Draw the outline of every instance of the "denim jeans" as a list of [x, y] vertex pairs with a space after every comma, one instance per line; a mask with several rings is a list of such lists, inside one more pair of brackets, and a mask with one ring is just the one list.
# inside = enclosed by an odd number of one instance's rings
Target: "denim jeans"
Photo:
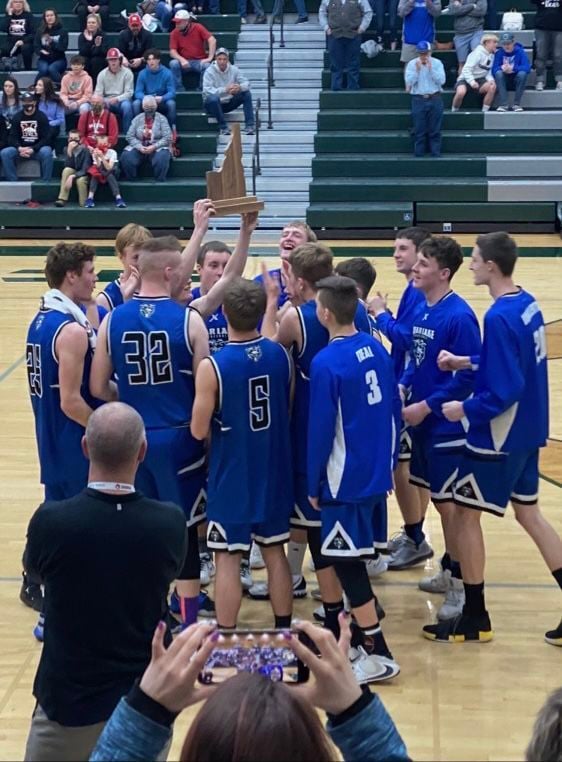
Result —
[[553, 70], [556, 82], [562, 81], [562, 31], [555, 31], [535, 29], [536, 52], [535, 63], [537, 81], [545, 82], [545, 73], [546, 61], [552, 58], [553, 64]]
[[418, 157], [424, 156], [428, 144], [432, 156], [437, 157], [441, 155], [441, 146], [442, 138], [441, 134], [443, 113], [443, 101], [441, 96], [429, 98], [413, 95], [411, 104], [414, 133], [414, 154]]
[[66, 59], [62, 59], [51, 62], [41, 59], [37, 60], [37, 66], [38, 74], [35, 81], [41, 77], [49, 77], [55, 84], [60, 84], [61, 79], [67, 68], [67, 63]]
[[520, 71], [516, 73], [506, 73], [498, 69], [495, 75], [495, 79], [497, 87], [497, 94], [499, 105], [504, 106], [508, 106], [508, 90], [515, 90], [514, 105], [520, 105], [521, 99], [525, 90], [526, 81], [528, 77], [528, 73], [524, 71]]
[[[173, 98], [165, 102], [160, 102], [157, 107], [158, 111], [167, 117], [169, 123], [172, 130], [176, 125], [176, 102]], [[135, 100], [133, 103], [133, 112], [135, 116], [141, 113], [142, 107], [142, 100]]]
[[204, 72], [209, 65], [210, 64], [202, 64], [201, 60], [188, 60], [189, 67], [182, 67], [177, 59], [171, 59], [169, 65], [171, 71], [176, 85], [176, 91], [185, 91], [182, 78], [182, 71], [189, 71], [201, 74], [200, 77], [199, 89], [201, 89], [201, 85]]
[[252, 103], [252, 99], [250, 91], [245, 91], [235, 95], [227, 102], [221, 103], [219, 96], [213, 95], [208, 96], [204, 102], [204, 106], [208, 114], [216, 119], [221, 129], [227, 126], [224, 118], [224, 114], [233, 111], [242, 105], [244, 113], [245, 123], [246, 128], [254, 127], [254, 116]]
[[131, 100], [123, 100], [116, 104], [106, 104], [110, 112], [111, 112], [119, 116], [121, 120], [121, 131], [125, 133], [128, 131], [133, 117], [133, 106]]
[[160, 0], [155, 9], [154, 15], [159, 22], [163, 32], [171, 32], [172, 20], [174, 13], [164, 0]]
[[[16, 161], [25, 161], [26, 159], [19, 157], [17, 149], [13, 145], [3, 149], [0, 153], [4, 177], [7, 181], [14, 182], [18, 180], [17, 174]], [[53, 166], [54, 160], [51, 146], [44, 146], [30, 157], [39, 161], [41, 169], [41, 180], [45, 181], [49, 181], [52, 176]]]
[[[251, 0], [255, 15], [260, 16], [266, 15], [261, 1], [262, 0]], [[242, 17], [246, 17], [247, 13], [247, 0], [237, 0], [237, 6], [238, 14]]]
[[391, 41], [398, 41], [398, 35], [397, 31], [398, 25], [398, 17], [397, 12], [398, 4], [398, 0], [369, 0], [372, 9], [375, 17], [377, 35], [381, 37], [383, 36], [385, 21], [385, 11], [388, 11], [389, 17], [389, 29]]
[[132, 180], [137, 177], [138, 169], [144, 161], [150, 161], [153, 171], [155, 181], [160, 182], [165, 181], [168, 173], [171, 156], [169, 149], [159, 149], [149, 155], [142, 154], [138, 149], [131, 149], [129, 150], [124, 150], [120, 158], [121, 170], [127, 179]]
[[[293, 0], [294, 5], [298, 15], [298, 19], [304, 19], [308, 17], [308, 14], [306, 9], [305, 0]], [[273, 16], [277, 16], [281, 14], [282, 8], [283, 10], [285, 4], [285, 0], [275, 0], [272, 12]]]
[[347, 73], [347, 90], [359, 90], [360, 53], [361, 37], [358, 35], [351, 39], [342, 37], [334, 38], [331, 34], [328, 38], [328, 47], [330, 55], [331, 69], [331, 90], [336, 91], [343, 89], [343, 75], [345, 70]]

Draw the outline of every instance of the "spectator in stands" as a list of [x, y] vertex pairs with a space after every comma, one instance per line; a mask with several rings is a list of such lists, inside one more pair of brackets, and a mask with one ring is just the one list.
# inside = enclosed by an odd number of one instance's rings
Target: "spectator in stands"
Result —
[[10, 129], [12, 120], [15, 114], [21, 110], [20, 95], [19, 86], [17, 81], [13, 76], [8, 76], [4, 81], [2, 87], [2, 96], [0, 104], [0, 113], [7, 129]]
[[[254, 24], [263, 24], [267, 23], [267, 18], [261, 0], [251, 0], [255, 15]], [[242, 24], [247, 24], [247, 0], [237, 0], [237, 8]]]
[[469, 87], [484, 96], [482, 111], [488, 111], [495, 97], [496, 85], [491, 71], [498, 40], [497, 36], [493, 34], [484, 34], [481, 39], [481, 44], [469, 54], [457, 83], [452, 105], [452, 112], [458, 111]]
[[35, 94], [38, 99], [37, 105], [39, 110], [44, 113], [48, 120], [50, 129], [49, 136], [49, 144], [54, 150], [56, 139], [60, 133], [65, 131], [65, 107], [50, 78], [46, 77], [42, 77], [37, 80], [34, 88]]
[[99, 16], [95, 14], [89, 14], [86, 20], [86, 25], [84, 31], [79, 35], [78, 42], [79, 53], [85, 60], [85, 67], [87, 72], [95, 83], [98, 75], [106, 65], [106, 54], [109, 46], [107, 42], [106, 36], [101, 27], [101, 20]]
[[495, 79], [498, 95], [499, 104], [497, 108], [498, 112], [505, 112], [509, 110], [507, 90], [515, 90], [513, 111], [522, 112], [521, 100], [523, 95], [530, 70], [530, 61], [522, 45], [515, 42], [514, 34], [510, 32], [501, 32], [499, 36], [500, 47], [496, 50], [492, 66], [492, 73]]
[[87, 198], [88, 188], [88, 176], [87, 172], [92, 163], [91, 155], [87, 147], [80, 142], [80, 133], [76, 129], [69, 131], [65, 153], [65, 162], [61, 177], [61, 181], [57, 200], [55, 202], [55, 206], [60, 207], [65, 206], [68, 201], [70, 192], [74, 184], [76, 188], [79, 200], [79, 205], [83, 207]]
[[145, 64], [144, 56], [147, 51], [153, 47], [153, 40], [152, 33], [143, 28], [141, 16], [137, 13], [133, 13], [128, 18], [128, 28], [121, 31], [119, 35], [117, 46], [123, 55], [123, 65], [130, 67], [136, 74]]
[[93, 92], [93, 85], [91, 77], [85, 70], [85, 59], [79, 55], [71, 57], [70, 64], [70, 71], [62, 77], [60, 92], [60, 96], [68, 115], [78, 111], [82, 113], [89, 110], [90, 106], [90, 102]]
[[66, 51], [68, 47], [68, 32], [64, 30], [57, 13], [54, 9], [46, 9], [36, 33], [34, 43], [34, 50], [38, 58], [37, 63], [38, 77], [49, 77], [55, 84], [60, 84], [62, 76], [67, 68]]
[[104, 135], [108, 136], [108, 141], [109, 147], [114, 147], [117, 143], [119, 130], [117, 120], [114, 114], [110, 113], [104, 104], [103, 98], [99, 95], [93, 94], [91, 101], [91, 109], [87, 112], [81, 114], [78, 123], [78, 130], [80, 134], [82, 143], [88, 146], [92, 152], [95, 147], [97, 136]]
[[174, 77], [176, 87], [176, 91], [184, 91], [184, 87], [182, 79], [182, 72], [191, 71], [200, 74], [200, 84], [205, 70], [213, 61], [216, 49], [216, 38], [201, 24], [194, 21], [194, 16], [186, 10], [178, 10], [175, 15], [173, 20], [176, 26], [170, 36], [170, 69]]
[[36, 22], [27, 0], [8, 0], [6, 7], [6, 13], [0, 31], [7, 33], [1, 52], [1, 56], [12, 57], [22, 56], [24, 68], [29, 71], [32, 67], [32, 61]]
[[434, 43], [435, 37], [435, 19], [441, 14], [441, 0], [399, 0], [398, 9], [398, 15], [403, 18], [402, 45], [400, 60], [406, 64], [417, 57], [417, 44], [423, 41]]
[[203, 98], [204, 106], [208, 114], [217, 120], [222, 135], [229, 135], [230, 131], [223, 115], [243, 106], [246, 134], [251, 135], [255, 133], [255, 124], [249, 80], [240, 72], [239, 68], [229, 63], [229, 52], [224, 48], [219, 48], [216, 53], [215, 61], [205, 72], [203, 78]]
[[154, 95], [157, 105], [157, 110], [166, 116], [171, 128], [175, 130], [176, 120], [176, 105], [175, 96], [176, 92], [174, 80], [170, 69], [161, 64], [161, 53], [156, 49], [151, 49], [145, 54], [146, 66], [139, 74], [135, 90], [133, 109], [135, 115], [140, 114], [142, 102], [146, 95]]
[[328, 36], [328, 48], [330, 56], [331, 72], [331, 89], [335, 91], [345, 89], [343, 83], [344, 72], [348, 72], [346, 86], [348, 90], [359, 90], [359, 85], [361, 36], [370, 25], [373, 13], [367, 0], [355, 0], [349, 3], [342, 0], [322, 0], [319, 10], [319, 22]]
[[536, 51], [535, 61], [536, 77], [536, 90], [543, 91], [545, 86], [545, 70], [547, 61], [551, 59], [557, 90], [562, 90], [562, 0], [531, 0], [536, 6], [536, 13], [534, 22]]
[[79, 23], [79, 28], [84, 29], [87, 25], [87, 17], [92, 14], [98, 16], [100, 21], [99, 24], [100, 29], [103, 27], [107, 29], [108, 27], [110, 11], [109, 4], [109, 0], [100, 0], [95, 4], [89, 4], [87, 0], [79, 0], [74, 7]]
[[120, 115], [123, 133], [128, 131], [133, 117], [132, 101], [134, 90], [134, 79], [132, 71], [127, 67], [122, 65], [122, 56], [118, 48], [110, 48], [107, 54], [107, 67], [101, 71], [98, 76], [94, 93], [102, 97], [107, 108], [113, 113]]
[[138, 168], [146, 161], [150, 161], [156, 182], [162, 182], [166, 180], [168, 174], [171, 157], [170, 144], [172, 136], [171, 129], [166, 118], [161, 114], [157, 112], [157, 104], [154, 96], [149, 95], [144, 97], [142, 103], [143, 113], [138, 115], [134, 118], [126, 136], [128, 144], [121, 156], [121, 168], [126, 178], [133, 181], [137, 176]]
[[453, 39], [458, 61], [458, 70], [460, 75], [462, 68], [467, 60], [469, 54], [479, 46], [484, 27], [484, 20], [487, 9], [487, 0], [451, 0], [447, 8], [443, 9], [442, 14], [448, 14], [454, 16], [453, 26], [455, 34]]
[[37, 109], [36, 96], [30, 92], [24, 92], [21, 98], [22, 110], [13, 117], [8, 139], [9, 145], [0, 152], [4, 178], [12, 183], [17, 181], [16, 161], [35, 159], [39, 161], [41, 169], [41, 179], [48, 182], [51, 178], [53, 167], [53, 152], [48, 143], [50, 130], [47, 116]]
[[[308, 17], [305, 0], [293, 0], [293, 3], [298, 15], [296, 23], [304, 23], [308, 22]], [[280, 15], [284, 7], [285, 0], [275, 0], [272, 11], [273, 18], [276, 22], [280, 22]]]
[[96, 146], [91, 152], [92, 165], [87, 170], [90, 177], [88, 196], [85, 203], [85, 208], [95, 208], [94, 198], [99, 185], [108, 185], [115, 200], [115, 206], [118, 208], [126, 208], [126, 205], [121, 195], [117, 180], [118, 166], [118, 158], [115, 150], [109, 147], [108, 139], [106, 135], [98, 135], [96, 138]]
[[388, 13], [388, 20], [390, 40], [390, 48], [392, 51], [396, 50], [398, 38], [397, 30], [398, 28], [398, 16], [397, 12], [398, 6], [398, 0], [369, 0], [372, 9], [375, 15], [376, 19], [377, 42], [384, 47], [384, 38], [385, 14]]
[[422, 41], [417, 44], [418, 58], [410, 61], [405, 68], [405, 77], [406, 89], [412, 96], [411, 104], [414, 133], [414, 153], [416, 157], [424, 156], [428, 147], [432, 157], [439, 157], [441, 153], [441, 135], [443, 112], [443, 102], [441, 94], [446, 78], [444, 67], [441, 60], [431, 58], [431, 43], [427, 41]]

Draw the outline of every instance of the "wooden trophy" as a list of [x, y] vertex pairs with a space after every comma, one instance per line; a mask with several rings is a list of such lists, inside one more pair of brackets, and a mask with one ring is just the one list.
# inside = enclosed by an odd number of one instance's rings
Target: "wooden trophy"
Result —
[[218, 217], [262, 210], [265, 204], [255, 196], [247, 196], [244, 172], [242, 161], [242, 148], [239, 122], [231, 123], [232, 136], [229, 144], [225, 152], [223, 164], [220, 169], [206, 172], [207, 197], [212, 200]]

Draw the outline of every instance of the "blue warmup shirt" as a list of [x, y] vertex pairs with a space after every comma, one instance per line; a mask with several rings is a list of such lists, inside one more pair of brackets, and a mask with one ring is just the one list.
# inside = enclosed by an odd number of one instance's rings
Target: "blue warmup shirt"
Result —
[[391, 353], [395, 371], [395, 377], [398, 382], [410, 358], [407, 351], [411, 348], [412, 335], [412, 328], [415, 317], [425, 302], [424, 294], [410, 281], [402, 294], [395, 319], [388, 310], [376, 317], [376, 326], [392, 344]]
[[[281, 270], [280, 268], [276, 268], [268, 271], [271, 278], [272, 278], [276, 281], [278, 285], [280, 290], [278, 300], [278, 309], [282, 307], [288, 299], [285, 285]], [[263, 287], [263, 275], [260, 275], [255, 276], [254, 281], [260, 283]]]
[[310, 496], [319, 497], [321, 502], [355, 502], [384, 493], [392, 487], [392, 459], [396, 437], [396, 428], [393, 416], [395, 400], [395, 383], [390, 356], [381, 344], [371, 336], [360, 331], [349, 337], [336, 338], [317, 354], [311, 365], [308, 466], [308, 487]]
[[164, 103], [176, 97], [176, 89], [174, 79], [170, 69], [162, 65], [155, 71], [153, 71], [147, 67], [143, 68], [139, 73], [134, 93], [134, 100], [142, 100], [144, 96], [148, 95], [161, 96]]
[[434, 20], [427, 10], [425, 0], [416, 0], [413, 10], [403, 19], [403, 38], [405, 43], [415, 45], [419, 42], [424, 40], [429, 42], [433, 42], [435, 37], [435, 25]]
[[111, 309], [112, 310], [124, 303], [122, 292], [120, 287], [119, 280], [114, 280], [106, 286], [106, 287], [102, 292], [108, 301]]
[[481, 345], [480, 330], [476, 316], [468, 303], [451, 290], [435, 304], [429, 307], [425, 302], [414, 321], [412, 329], [411, 361], [402, 376], [401, 383], [412, 390], [408, 404], [425, 400], [433, 412], [415, 429], [435, 436], [464, 439], [465, 433], [461, 422], [452, 423], [446, 420], [441, 411], [442, 404], [448, 401], [465, 399], [472, 393], [475, 373], [471, 370], [452, 372], [439, 370], [437, 363], [437, 358], [442, 349], [457, 355], [479, 355]]
[[[65, 481], [64, 471], [80, 470], [83, 475], [83, 487], [87, 482], [88, 464], [82, 453], [81, 440], [84, 433], [84, 427], [66, 416], [61, 408], [59, 381], [59, 366], [55, 351], [56, 340], [64, 326], [75, 321], [72, 317], [55, 310], [40, 309], [29, 326], [26, 343], [26, 360], [28, 385], [35, 421], [35, 427], [40, 466], [40, 481], [46, 485], [60, 484]], [[83, 376], [80, 391], [84, 401], [94, 409], [100, 404], [89, 392], [89, 380], [92, 357], [92, 352], [89, 347], [85, 357]]]
[[[294, 345], [292, 352], [295, 365], [295, 386], [291, 422], [291, 432], [294, 468], [295, 473], [306, 475], [307, 471], [307, 444], [309, 409], [310, 368], [312, 361], [319, 351], [329, 344], [329, 333], [320, 323], [316, 314], [316, 300], [311, 300], [296, 308], [300, 325], [303, 343], [300, 353]], [[359, 330], [371, 335], [371, 326], [368, 319], [368, 314], [363, 303], [359, 302], [356, 313], [355, 327]]]
[[112, 311], [108, 318], [108, 349], [117, 378], [119, 399], [135, 408], [144, 420], [146, 428], [166, 428], [186, 425], [190, 422], [194, 396], [194, 382], [192, 362], [192, 350], [189, 339], [189, 323], [193, 310], [183, 307], [168, 297], [147, 298], [136, 296], [131, 300]]
[[[209, 346], [211, 354], [215, 354], [219, 350], [228, 342], [228, 330], [226, 318], [224, 315], [222, 306], [221, 304], [215, 312], [205, 319], [205, 324], [207, 328], [209, 336]], [[201, 294], [200, 286], [192, 289], [192, 294], [193, 300], [200, 298]]]
[[475, 380], [474, 396], [464, 402], [464, 408], [469, 424], [467, 447], [481, 454], [529, 450], [544, 446], [548, 436], [549, 416], [546, 336], [543, 317], [535, 298], [523, 289], [515, 293], [505, 295], [497, 299], [487, 312], [484, 319], [484, 337]]
[[290, 515], [294, 503], [288, 414], [292, 367], [290, 357], [282, 346], [264, 337], [259, 337], [254, 340], [239, 342], [230, 342], [210, 359], [216, 374], [219, 392], [217, 407], [213, 420], [209, 464], [207, 516], [217, 522], [248, 524], [266, 522], [270, 516]]

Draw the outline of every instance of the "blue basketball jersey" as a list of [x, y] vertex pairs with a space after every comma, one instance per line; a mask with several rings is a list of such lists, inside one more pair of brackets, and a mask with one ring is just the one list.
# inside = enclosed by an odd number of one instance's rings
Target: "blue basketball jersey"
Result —
[[454, 372], [442, 371], [438, 368], [437, 359], [441, 350], [446, 350], [458, 355], [476, 355], [480, 353], [481, 341], [478, 321], [471, 307], [456, 292], [450, 291], [431, 307], [425, 302], [413, 323], [412, 329], [411, 360], [401, 379], [402, 384], [411, 389], [409, 404], [425, 400], [432, 411], [416, 429], [435, 436], [464, 440], [465, 434], [462, 422], [448, 422], [441, 412], [442, 403], [453, 400], [464, 400], [472, 393], [475, 377], [473, 370], [466, 370]]
[[[73, 483], [79, 488], [65, 496], [70, 498], [87, 484], [88, 463], [82, 453], [81, 444], [84, 428], [66, 416], [61, 408], [59, 381], [59, 366], [55, 351], [55, 343], [63, 327], [73, 321], [72, 317], [56, 310], [40, 309], [28, 329], [26, 345], [26, 361], [29, 392], [33, 409], [42, 483], [48, 485]], [[94, 408], [100, 404], [89, 393], [89, 381], [92, 353], [89, 347], [85, 357], [81, 393], [87, 404]]]
[[218, 381], [219, 397], [212, 427], [209, 468], [207, 513], [210, 520], [228, 523], [252, 524], [267, 521], [269, 516], [290, 515], [293, 505], [293, 487], [288, 415], [291, 375], [292, 371], [290, 358], [283, 347], [262, 336], [254, 340], [241, 342], [230, 342], [211, 359]]
[[378, 494], [384, 494], [392, 485], [392, 461], [397, 429], [394, 421], [395, 385], [392, 363], [389, 354], [377, 340], [361, 331], [351, 336], [336, 338], [317, 354], [311, 365], [308, 465], [308, 480], [309, 494], [320, 498], [321, 502], [355, 503]]
[[508, 294], [497, 299], [487, 312], [484, 319], [484, 338], [475, 381], [474, 396], [464, 402], [465, 413], [469, 423], [467, 446], [480, 454], [504, 452], [528, 451], [545, 445], [549, 426], [547, 351], [544, 321], [540, 308], [533, 296], [524, 290]]
[[392, 344], [391, 355], [395, 370], [395, 377], [398, 382], [410, 358], [408, 351], [411, 346], [413, 321], [425, 302], [424, 294], [410, 281], [402, 294], [395, 319], [388, 310], [376, 317], [377, 328], [383, 333]]
[[102, 292], [108, 301], [111, 309], [112, 310], [124, 303], [123, 297], [118, 279], [108, 284]]
[[[286, 287], [282, 276], [282, 272], [280, 268], [276, 268], [268, 271], [271, 278], [275, 280], [279, 286], [278, 309], [282, 307], [288, 299], [288, 295], [286, 291]], [[263, 277], [260, 273], [260, 275], [255, 276], [254, 281], [260, 283], [263, 287]]]
[[[291, 420], [291, 432], [293, 452], [294, 469], [296, 473], [307, 474], [307, 438], [308, 432], [310, 369], [312, 361], [319, 351], [329, 344], [329, 333], [320, 323], [316, 314], [316, 300], [311, 300], [296, 308], [301, 330], [302, 340], [302, 347], [300, 352], [293, 346], [293, 357], [296, 369], [294, 399]], [[363, 303], [359, 301], [356, 313], [355, 325], [358, 330], [371, 334], [371, 329], [366, 309]]]
[[[205, 319], [205, 324], [207, 328], [209, 336], [209, 346], [211, 354], [215, 354], [220, 349], [228, 342], [228, 330], [226, 318], [223, 313], [222, 304], [215, 312]], [[200, 287], [192, 288], [192, 296], [194, 300], [201, 296], [201, 291]]]
[[194, 397], [194, 381], [192, 363], [192, 350], [189, 339], [189, 320], [194, 310], [184, 308], [168, 297], [149, 298], [134, 296], [132, 300], [112, 311], [108, 319], [108, 348], [117, 378], [119, 399], [135, 408], [142, 417], [147, 428], [163, 428], [187, 425], [190, 421]]

